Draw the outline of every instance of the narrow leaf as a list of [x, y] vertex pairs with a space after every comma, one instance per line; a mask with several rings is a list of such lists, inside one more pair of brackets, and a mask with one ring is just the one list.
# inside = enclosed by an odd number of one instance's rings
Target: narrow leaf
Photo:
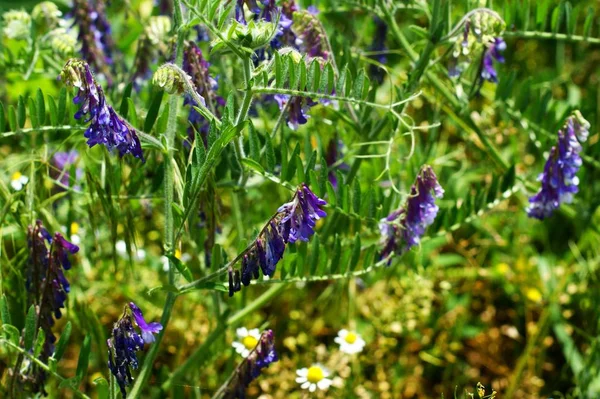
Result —
[[28, 352], [32, 347], [36, 330], [36, 324], [37, 314], [34, 305], [31, 305], [28, 311], [26, 318], [25, 326], [24, 343], [24, 347]]
[[91, 337], [88, 333], [84, 339], [80, 352], [77, 365], [76, 373], [76, 377], [78, 381], [82, 381], [87, 371], [89, 362], [89, 357], [91, 349]]
[[40, 125], [44, 125], [45, 123], [46, 112], [44, 96], [42, 90], [38, 88], [36, 95], [36, 96], [37, 118]]
[[64, 353], [71, 334], [72, 328], [71, 322], [69, 320], [66, 324], [61, 334], [59, 339], [54, 353], [53, 358], [59, 361], [62, 357]]
[[164, 90], [156, 90], [147, 114], [144, 124], [144, 131], [149, 133], [152, 129], [157, 118], [160, 107], [163, 98]]

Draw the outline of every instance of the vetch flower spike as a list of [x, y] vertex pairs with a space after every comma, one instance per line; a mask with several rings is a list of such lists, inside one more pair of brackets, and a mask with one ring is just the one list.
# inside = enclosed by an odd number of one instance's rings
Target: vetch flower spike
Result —
[[114, 110], [110, 105], [106, 104], [106, 99], [101, 86], [97, 84], [87, 63], [78, 59], [70, 59], [61, 72], [60, 77], [67, 85], [79, 88], [78, 94], [74, 97], [73, 102], [80, 105], [80, 109], [75, 113], [75, 119], [80, 119], [85, 117], [84, 122], [91, 122], [84, 135], [88, 139], [87, 143], [91, 148], [97, 144], [103, 144], [110, 150], [117, 150], [121, 157], [128, 153], [144, 161], [141, 145], [135, 130], [128, 125]]
[[[143, 317], [141, 310], [131, 301], [124, 309], [123, 315], [114, 325], [111, 336], [107, 341], [108, 351], [108, 367], [119, 385], [123, 399], [126, 397], [126, 387], [133, 382], [133, 378], [131, 374], [131, 369], [137, 369], [138, 365], [137, 352], [143, 349], [145, 343], [153, 342], [155, 337], [147, 337], [162, 330], [161, 324], [155, 322], [147, 324]], [[141, 336], [134, 327], [133, 319], [141, 331]]]
[[578, 192], [579, 179], [576, 175], [582, 164], [580, 153], [582, 149], [581, 143], [586, 141], [589, 133], [590, 123], [576, 110], [566, 121], [562, 129], [558, 130], [558, 142], [551, 149], [543, 171], [538, 178], [542, 185], [539, 191], [529, 199], [530, 205], [526, 210], [529, 216], [540, 220], [550, 216], [559, 208], [562, 203], [571, 203], [574, 195]]
[[437, 177], [430, 166], [424, 165], [421, 169], [411, 189], [410, 195], [403, 207], [393, 212], [385, 218], [381, 219], [379, 226], [383, 248], [380, 256], [383, 260], [393, 253], [400, 255], [419, 243], [427, 227], [433, 223], [439, 209], [434, 199], [443, 197], [444, 191], [438, 182]]
[[[52, 236], [44, 227], [39, 219], [34, 226], [29, 226], [28, 231], [29, 263], [26, 285], [28, 293], [28, 302], [36, 307], [39, 328], [43, 330], [46, 338], [38, 358], [45, 364], [54, 352], [54, 344], [56, 340], [52, 330], [56, 319], [61, 318], [63, 309], [70, 289], [70, 285], [64, 274], [64, 270], [69, 270], [71, 266], [69, 255], [79, 252], [79, 247], [69, 242], [58, 232]], [[35, 392], [43, 392], [43, 385], [47, 374], [32, 362], [28, 370], [22, 373], [30, 376], [26, 380], [32, 383]]]
[[[252, 350], [248, 354], [245, 359], [236, 369], [226, 384], [219, 390], [222, 394], [224, 399], [246, 398], [246, 389], [252, 381], [259, 377], [263, 369], [267, 367], [272, 363], [278, 361], [278, 357], [275, 349], [274, 336], [272, 330], [265, 330], [260, 336]], [[217, 393], [216, 397], [220, 397]]]
[[[228, 271], [229, 281], [229, 296], [233, 296], [233, 294], [241, 289], [241, 284], [249, 285], [252, 279], [256, 279], [260, 276], [259, 269], [265, 276], [272, 277], [275, 273], [277, 264], [283, 257], [286, 245], [298, 241], [308, 241], [314, 233], [316, 221], [326, 216], [326, 212], [322, 209], [327, 203], [322, 199], [318, 197], [304, 183], [298, 187], [294, 196], [290, 202], [283, 204], [263, 228], [254, 242], [231, 263]], [[242, 259], [241, 273], [231, 266], [239, 259]]]

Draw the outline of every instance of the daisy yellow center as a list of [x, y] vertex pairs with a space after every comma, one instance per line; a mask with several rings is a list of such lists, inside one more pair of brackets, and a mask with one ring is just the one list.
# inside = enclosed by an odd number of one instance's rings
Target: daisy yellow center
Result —
[[18, 171], [14, 173], [11, 178], [14, 182], [15, 181], [19, 180], [22, 176], [22, 174]]
[[251, 336], [247, 336], [242, 339], [242, 343], [245, 347], [246, 349], [251, 350], [255, 348], [258, 343], [258, 341], [255, 337]]
[[316, 366], [313, 366], [308, 369], [307, 378], [307, 380], [311, 383], [317, 383], [323, 379], [324, 375], [323, 371], [320, 367]]
[[357, 335], [353, 332], [348, 332], [345, 338], [344, 337], [345, 341], [349, 344], [352, 344], [356, 342], [357, 338]]
[[71, 234], [78, 234], [79, 228], [79, 224], [75, 222], [73, 222], [70, 227], [71, 227]]

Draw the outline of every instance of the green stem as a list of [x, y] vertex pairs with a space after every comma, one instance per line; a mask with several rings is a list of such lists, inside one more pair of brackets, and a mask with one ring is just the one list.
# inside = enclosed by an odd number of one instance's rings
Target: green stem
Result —
[[268, 290], [243, 309], [239, 311], [224, 322], [220, 324], [211, 332], [202, 345], [197, 348], [184, 363], [179, 366], [171, 375], [167, 381], [162, 385], [162, 389], [166, 391], [171, 387], [173, 383], [179, 381], [185, 374], [191, 370], [197, 370], [202, 363], [208, 360], [207, 352], [209, 352], [212, 344], [226, 331], [227, 327], [238, 325], [242, 320], [268, 303], [286, 289], [286, 284], [278, 284]]
[[[34, 363], [48, 373], [53, 375], [55, 378], [61, 382], [66, 381], [66, 379], [51, 369], [48, 365], [44, 363], [27, 351], [20, 347], [14, 344], [8, 340], [1, 338], [0, 341], [1, 341], [16, 350], [22, 355], [30, 359]], [[74, 393], [78, 397], [84, 399], [90, 399], [90, 397], [81, 392], [76, 388], [68, 384], [66, 384]]]
[[577, 42], [584, 42], [592, 44], [600, 44], [600, 38], [595, 38], [578, 35], [572, 35], [560, 33], [543, 32], [535, 31], [505, 31], [502, 35], [503, 37], [512, 38], [510, 37], [517, 38], [535, 39], [550, 40], [564, 41]]
[[[498, 151], [486, 135], [485, 135], [468, 114], [468, 108], [462, 106], [463, 105], [433, 72], [429, 70], [423, 70], [424, 76], [441, 95], [447, 100], [449, 104], [461, 117], [465, 122], [476, 134], [484, 146], [488, 154], [498, 165], [504, 171], [509, 168], [509, 164], [503, 159]], [[392, 34], [411, 60], [419, 65], [419, 54], [413, 49], [405, 35], [402, 32], [395, 19], [387, 8], [383, 6], [384, 18], [388, 23]]]
[[[178, 96], [171, 96], [169, 100], [169, 110], [167, 126], [165, 134], [167, 145], [165, 152], [164, 198], [165, 202], [165, 236], [164, 247], [166, 255], [172, 255], [174, 251], [174, 217], [173, 213], [174, 191], [173, 145], [177, 127], [177, 118], [180, 100]], [[153, 344], [146, 357], [136, 382], [128, 396], [130, 399], [134, 399], [139, 397], [149, 378], [152, 371], [154, 361], [158, 353], [162, 339], [167, 329], [174, 305], [177, 297], [175, 293], [169, 292], [163, 310], [161, 321], [163, 328]], [[183, 47], [184, 33], [180, 28], [183, 24], [180, 1], [174, 0], [174, 28], [177, 33], [176, 52], [175, 64], [181, 64], [183, 57]], [[168, 280], [172, 286], [175, 282], [175, 266], [169, 258]]]

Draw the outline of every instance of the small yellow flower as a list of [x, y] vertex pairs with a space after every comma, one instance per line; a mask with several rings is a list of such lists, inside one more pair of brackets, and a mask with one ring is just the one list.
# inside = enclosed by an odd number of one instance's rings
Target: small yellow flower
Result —
[[542, 293], [536, 288], [528, 288], [526, 291], [526, 295], [528, 299], [534, 302], [538, 303], [542, 301]]
[[255, 348], [258, 343], [260, 339], [260, 331], [257, 329], [253, 329], [249, 330], [244, 327], [236, 329], [236, 334], [238, 337], [238, 341], [234, 341], [232, 344], [238, 354], [245, 358], [249, 355], [251, 351]]

